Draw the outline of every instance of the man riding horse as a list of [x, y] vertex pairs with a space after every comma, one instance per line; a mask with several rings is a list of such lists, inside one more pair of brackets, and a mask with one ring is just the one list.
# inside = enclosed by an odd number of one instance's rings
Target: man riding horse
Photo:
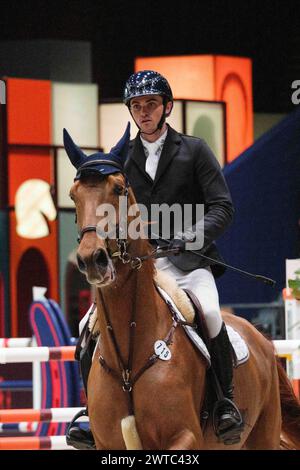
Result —
[[[168, 241], [170, 248], [177, 248], [179, 254], [156, 260], [156, 268], [164, 271], [175, 278], [179, 286], [192, 292], [200, 302], [205, 317], [210, 340], [210, 350], [212, 367], [216, 374], [224, 396], [224, 401], [218, 408], [218, 414], [216, 422], [216, 433], [224, 443], [231, 443], [230, 436], [235, 435], [235, 442], [239, 441], [239, 432], [241, 428], [241, 416], [233, 401], [233, 372], [232, 351], [226, 328], [221, 316], [218, 294], [214, 278], [223, 274], [225, 268], [186, 250], [187, 245], [202, 237], [204, 241], [203, 246], [198, 252], [218, 261], [222, 260], [214, 242], [223, 233], [230, 223], [234, 212], [231, 197], [220, 167], [213, 153], [204, 140], [179, 133], [166, 124], [166, 119], [171, 113], [173, 106], [173, 96], [169, 83], [162, 75], [154, 71], [147, 70], [132, 74], [126, 83], [124, 91], [124, 102], [139, 129], [137, 136], [130, 143], [128, 156], [125, 167], [125, 171], [138, 203], [145, 205], [150, 214], [152, 204], [180, 204], [183, 211], [186, 204], [195, 205], [204, 204], [204, 219], [200, 221], [193, 216], [191, 226], [177, 233], [171, 225], [170, 240], [166, 241], [160, 233], [161, 238], [153, 237], [149, 241], [156, 246], [165, 246]], [[92, 434], [72, 425], [69, 429], [68, 440], [74, 447], [81, 440], [92, 446]], [[81, 365], [83, 375], [87, 377], [91, 361], [86, 359]]]

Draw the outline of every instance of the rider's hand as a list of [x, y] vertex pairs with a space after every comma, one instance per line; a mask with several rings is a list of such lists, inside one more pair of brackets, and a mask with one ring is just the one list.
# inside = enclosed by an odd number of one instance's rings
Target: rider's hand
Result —
[[192, 232], [179, 232], [176, 236], [176, 238], [172, 239], [170, 243], [170, 248], [177, 248], [179, 252], [175, 254], [183, 253], [186, 249], [186, 243], [190, 243], [194, 241], [195, 239], [195, 234]]
[[176, 255], [185, 251], [185, 247], [186, 243], [183, 239], [172, 239], [169, 245], [169, 248], [172, 249], [176, 249], [178, 250], [177, 253], [173, 253]]

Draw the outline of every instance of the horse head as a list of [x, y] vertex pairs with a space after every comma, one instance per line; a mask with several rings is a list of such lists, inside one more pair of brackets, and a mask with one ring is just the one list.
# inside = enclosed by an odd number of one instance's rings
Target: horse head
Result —
[[120, 196], [125, 196], [131, 203], [135, 203], [134, 196], [128, 188], [129, 184], [124, 171], [124, 165], [127, 155], [130, 133], [130, 124], [128, 123], [125, 133], [116, 146], [111, 149], [109, 153], [98, 152], [88, 156], [74, 143], [68, 132], [64, 128], [64, 145], [69, 158], [77, 171], [75, 179], [70, 191], [70, 197], [75, 203], [78, 228], [78, 237], [79, 247], [77, 253], [77, 259], [79, 270], [85, 274], [89, 283], [97, 286], [97, 287], [110, 284], [115, 280], [116, 272], [114, 260], [120, 252], [122, 234], [120, 234]]

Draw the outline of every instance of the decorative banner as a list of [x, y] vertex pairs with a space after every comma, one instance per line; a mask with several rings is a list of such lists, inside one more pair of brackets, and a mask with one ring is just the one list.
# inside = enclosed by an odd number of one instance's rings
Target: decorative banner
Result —
[[225, 108], [224, 103], [220, 103], [195, 101], [186, 101], [186, 134], [204, 139], [212, 150], [222, 167], [224, 166], [226, 160], [225, 157]]
[[[98, 111], [98, 87], [94, 84], [75, 84], [54, 82], [52, 85], [52, 125], [53, 145], [63, 146], [63, 127], [69, 131], [77, 145], [81, 147], [87, 155], [96, 151], [85, 151], [84, 146], [99, 148]], [[75, 176], [75, 170], [66, 155], [64, 149], [58, 149], [57, 154], [57, 188], [58, 209], [75, 207], [68, 195]]]
[[45, 218], [51, 221], [55, 220], [57, 213], [51, 195], [49, 183], [39, 179], [32, 179], [24, 182], [19, 188], [16, 193], [15, 202], [15, 208], [17, 223], [16, 231], [18, 235], [24, 238], [35, 239], [44, 237], [49, 235], [49, 229]]
[[98, 138], [98, 87], [94, 84], [80, 84], [58, 83], [52, 83], [52, 135], [53, 145], [63, 145], [63, 128], [66, 128], [80, 147], [88, 146], [89, 147], [96, 147], [99, 145]]

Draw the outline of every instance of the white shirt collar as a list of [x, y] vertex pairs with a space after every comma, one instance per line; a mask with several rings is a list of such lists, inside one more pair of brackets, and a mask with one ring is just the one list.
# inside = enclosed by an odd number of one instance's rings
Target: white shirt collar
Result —
[[146, 140], [140, 135], [141, 141], [142, 141], [142, 145], [151, 152], [151, 150], [155, 152], [159, 147], [162, 147], [165, 141], [167, 135], [168, 129], [168, 127], [165, 132], [155, 141], [153, 142], [149, 142]]

